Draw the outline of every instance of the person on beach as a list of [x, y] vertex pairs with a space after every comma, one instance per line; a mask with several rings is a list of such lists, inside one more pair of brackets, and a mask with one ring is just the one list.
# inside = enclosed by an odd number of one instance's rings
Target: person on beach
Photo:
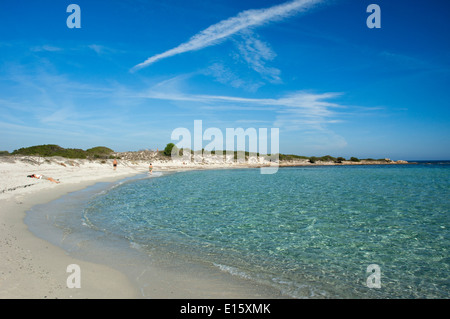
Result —
[[152, 174], [153, 168], [152, 163], [150, 163], [149, 167], [149, 171], [151, 175]]
[[114, 158], [113, 165], [114, 170], [116, 170], [117, 166], [117, 160], [115, 159]]
[[30, 178], [45, 179], [55, 183], [60, 183], [60, 181], [58, 180], [53, 179], [53, 178], [42, 175], [36, 174], [34, 174], [26, 176]]

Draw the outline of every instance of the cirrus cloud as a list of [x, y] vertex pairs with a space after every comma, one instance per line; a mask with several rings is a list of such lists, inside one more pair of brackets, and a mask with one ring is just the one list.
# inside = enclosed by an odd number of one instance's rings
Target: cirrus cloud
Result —
[[324, 0], [295, 0], [289, 2], [263, 9], [254, 9], [243, 11], [236, 16], [221, 21], [216, 24], [212, 25], [195, 35], [187, 42], [181, 44], [174, 48], [159, 54], [153, 55], [143, 62], [134, 66], [130, 71], [135, 71], [146, 67], [160, 60], [186, 52], [198, 50], [217, 44], [231, 36], [246, 29], [257, 27], [268, 23], [282, 20], [299, 12], [304, 11], [310, 8], [314, 5]]

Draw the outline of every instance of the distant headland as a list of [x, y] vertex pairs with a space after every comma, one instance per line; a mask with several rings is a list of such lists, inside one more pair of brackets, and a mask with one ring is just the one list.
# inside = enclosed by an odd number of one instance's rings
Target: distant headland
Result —
[[[375, 159], [371, 158], [360, 159], [356, 157], [345, 158], [328, 155], [322, 156], [306, 156], [290, 154], [276, 154], [262, 155], [258, 153], [252, 153], [241, 151], [213, 151], [207, 152], [203, 151], [183, 150], [177, 150], [173, 143], [169, 143], [164, 150], [145, 150], [122, 152], [116, 152], [110, 148], [103, 146], [94, 147], [86, 150], [71, 148], [64, 148], [58, 145], [52, 144], [39, 145], [28, 147], [20, 148], [10, 153], [7, 151], [0, 151], [0, 156], [8, 157], [25, 156], [40, 157], [44, 158], [51, 157], [59, 157], [69, 159], [77, 159], [98, 160], [103, 161], [115, 159], [130, 161], [144, 161], [157, 163], [160, 162], [166, 163], [180, 161], [187, 166], [189, 162], [194, 162], [201, 165], [238, 162], [242, 164], [257, 165], [272, 164], [276, 163], [280, 166], [326, 165], [354, 165], [395, 164], [408, 164], [408, 161], [402, 160], [395, 161], [388, 158]], [[183, 154], [184, 153], [183, 159], [173, 159], [171, 155], [175, 153]]]

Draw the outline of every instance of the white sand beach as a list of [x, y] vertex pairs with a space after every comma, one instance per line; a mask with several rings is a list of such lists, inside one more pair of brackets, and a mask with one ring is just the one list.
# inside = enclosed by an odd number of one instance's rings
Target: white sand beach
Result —
[[[25, 212], [33, 206], [51, 201], [67, 193], [82, 189], [97, 182], [104, 181], [112, 181], [134, 175], [140, 171], [137, 167], [126, 167], [122, 165], [114, 172], [111, 164], [91, 163], [83, 161], [52, 160], [39, 164], [39, 158], [17, 158], [14, 163], [10, 162], [0, 162], [0, 197], [1, 201], [0, 216], [0, 298], [133, 298], [139, 296], [126, 277], [117, 271], [102, 265], [91, 264], [83, 261], [75, 260], [68, 255], [62, 249], [34, 236], [23, 222]], [[71, 274], [66, 271], [69, 264], [78, 264], [83, 270], [83, 289], [68, 289], [66, 283], [67, 277]], [[44, 179], [27, 178], [26, 176], [35, 173], [59, 179], [60, 183], [56, 184]]]
[[[112, 160], [72, 160], [56, 157], [48, 158], [28, 157], [3, 157], [0, 162], [0, 197], [1, 201], [0, 216], [0, 298], [143, 298], [142, 292], [122, 273], [105, 265], [101, 265], [75, 259], [61, 248], [35, 236], [28, 228], [24, 221], [26, 213], [34, 205], [47, 203], [68, 193], [83, 189], [98, 182], [113, 182], [148, 171], [148, 161], [132, 161], [120, 160], [116, 170], [113, 169]], [[166, 298], [249, 297], [268, 296], [259, 292], [253, 287], [241, 287], [240, 283], [231, 281], [226, 278], [222, 280], [226, 287], [217, 288], [217, 277], [196, 278], [196, 276], [187, 279], [180, 274], [167, 272], [161, 273], [156, 270], [151, 274], [145, 274], [152, 277], [154, 282], [151, 292], [146, 294], [145, 298]], [[71, 273], [67, 272], [67, 265], [78, 264], [82, 270], [82, 285], [81, 289], [67, 287], [67, 278]], [[159, 171], [177, 170], [199, 168], [197, 164], [186, 165], [186, 164], [177, 165], [170, 162], [153, 162], [154, 172]], [[44, 179], [28, 178], [32, 173], [54, 178], [59, 184]], [[218, 165], [208, 165], [208, 168], [239, 167], [243, 165]]]

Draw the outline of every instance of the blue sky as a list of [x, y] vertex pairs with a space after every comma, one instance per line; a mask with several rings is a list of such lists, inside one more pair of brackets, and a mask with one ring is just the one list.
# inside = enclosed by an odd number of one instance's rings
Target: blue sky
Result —
[[[214, 127], [223, 131], [227, 128], [280, 128], [280, 153], [314, 156], [326, 155], [402, 159], [450, 159], [449, 103], [450, 99], [450, 50], [448, 13], [450, 9], [449, 1], [363, 0], [297, 0], [293, 1], [257, 0], [164, 1], [122, 0], [22, 1], [0, 1], [0, 150], [12, 151], [17, 148], [41, 144], [57, 144], [63, 147], [85, 149], [96, 146], [108, 146], [117, 151], [164, 148], [175, 128], [183, 127], [193, 131], [194, 120], [202, 120], [203, 129]], [[66, 7], [73, 2], [81, 7], [81, 29], [68, 29]], [[368, 29], [366, 7], [373, 2], [381, 7], [381, 29]]]

